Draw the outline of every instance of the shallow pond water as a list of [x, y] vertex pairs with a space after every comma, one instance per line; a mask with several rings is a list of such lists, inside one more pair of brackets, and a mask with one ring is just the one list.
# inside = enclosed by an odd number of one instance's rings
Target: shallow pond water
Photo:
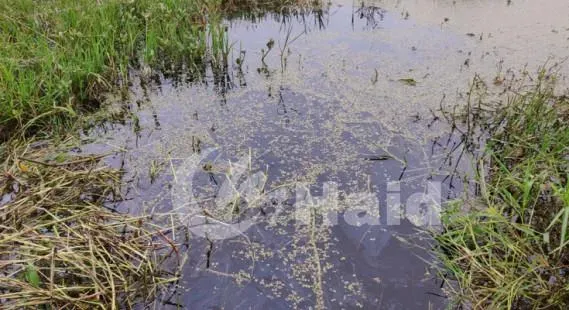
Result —
[[134, 116], [127, 124], [108, 123], [86, 134], [84, 152], [116, 151], [108, 163], [125, 170], [125, 200], [116, 208], [136, 214], [153, 214], [156, 221], [173, 228], [167, 233], [176, 242], [182, 243], [180, 257], [185, 257], [179, 285], [155, 304], [156, 308], [171, 307], [219, 309], [316, 308], [442, 309], [448, 303], [442, 285], [429, 268], [429, 240], [423, 229], [437, 229], [437, 214], [444, 202], [456, 197], [463, 188], [456, 171], [467, 171], [469, 166], [461, 147], [461, 138], [440, 115], [440, 108], [465, 103], [470, 82], [476, 73], [491, 86], [494, 79], [515, 79], [526, 63], [530, 72], [546, 62], [561, 61], [569, 44], [568, 2], [560, 1], [515, 1], [422, 1], [334, 2], [320, 10], [237, 15], [226, 21], [229, 42], [233, 43], [226, 70], [208, 70], [206, 78], [198, 83], [156, 75], [159, 83], [134, 83], [128, 103]]

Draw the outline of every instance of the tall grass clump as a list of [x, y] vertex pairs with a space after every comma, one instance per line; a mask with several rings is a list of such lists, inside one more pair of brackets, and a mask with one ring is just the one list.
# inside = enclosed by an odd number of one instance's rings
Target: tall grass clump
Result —
[[170, 247], [163, 241], [161, 231], [146, 218], [120, 214], [106, 206], [118, 198], [119, 171], [106, 168], [99, 163], [100, 157], [85, 157], [74, 156], [60, 146], [41, 143], [27, 144], [21, 143], [5, 146], [3, 172], [0, 178], [0, 188], [3, 199], [0, 208], [0, 300], [1, 309], [107, 309], [130, 308], [152, 300], [162, 286], [172, 280], [161, 269], [161, 249]]
[[438, 244], [436, 253], [443, 265], [442, 272], [460, 305], [474, 309], [568, 309], [569, 303], [569, 203], [569, 97], [554, 95], [553, 77], [542, 73], [538, 85], [527, 91], [517, 93], [493, 109], [480, 109], [475, 117], [469, 116], [469, 120], [478, 119], [487, 137], [485, 150], [478, 164], [478, 196], [455, 202], [443, 216], [443, 232], [435, 237]]
[[[66, 120], [73, 120], [80, 110], [96, 108], [105, 92], [127, 85], [129, 70], [133, 68], [146, 72], [152, 67], [166, 72], [176, 66], [183, 66], [198, 74], [204, 71], [201, 66], [207, 58], [212, 27], [220, 27], [217, 12], [220, 0], [170, 0], [162, 1], [140, 0], [48, 0], [44, 1], [28, 0], [0, 0], [0, 135], [5, 139], [18, 130], [24, 129], [28, 132], [48, 134]], [[215, 36], [225, 36], [222, 32], [217, 31]]]

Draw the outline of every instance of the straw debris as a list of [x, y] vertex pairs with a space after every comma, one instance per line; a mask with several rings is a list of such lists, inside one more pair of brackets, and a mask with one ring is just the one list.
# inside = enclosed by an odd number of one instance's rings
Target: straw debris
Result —
[[49, 309], [131, 308], [134, 304], [148, 301], [155, 296], [161, 285], [175, 280], [165, 278], [160, 268], [159, 250], [170, 246], [159, 243], [160, 229], [147, 222], [147, 218], [122, 214], [112, 209], [112, 203], [119, 199], [120, 172], [100, 165], [100, 157], [77, 156], [57, 148], [49, 142], [15, 143], [5, 146], [2, 154], [4, 166], [0, 181], [3, 197], [0, 203], [0, 299], [3, 309], [38, 307]]

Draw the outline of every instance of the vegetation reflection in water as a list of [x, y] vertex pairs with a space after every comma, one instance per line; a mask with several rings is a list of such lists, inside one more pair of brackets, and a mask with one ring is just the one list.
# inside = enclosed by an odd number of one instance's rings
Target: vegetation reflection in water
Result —
[[[352, 236], [337, 240], [338, 232], [318, 222], [327, 211], [343, 212], [350, 199], [333, 211], [329, 205], [311, 209], [302, 224], [294, 227], [294, 238], [286, 238], [294, 213], [281, 212], [265, 223], [266, 233], [276, 235], [273, 245], [261, 242], [265, 236], [247, 235], [232, 243], [193, 239], [190, 243], [168, 213], [137, 216], [117, 213], [116, 205], [128, 206], [129, 192], [120, 198], [125, 188], [141, 189], [120, 183], [133, 177], [149, 189], [148, 196], [167, 183], [174, 157], [158, 156], [134, 160], [125, 158], [156, 153], [142, 152], [128, 144], [119, 170], [100, 168], [102, 156], [81, 156], [76, 137], [68, 139], [68, 132], [84, 128], [97, 132], [124, 126], [135, 133], [137, 146], [157, 136], [165, 140], [163, 150], [188, 136], [159, 134], [181, 124], [163, 118], [157, 91], [169, 92], [171, 83], [184, 95], [184, 90], [214, 89], [215, 95], [195, 95], [216, 104], [220, 102], [236, 118], [224, 119], [222, 112], [203, 113], [199, 103], [194, 108], [172, 105], [180, 117], [190, 116], [197, 123], [226, 120], [201, 127], [215, 133], [217, 142], [191, 132], [187, 153], [198, 153], [216, 142], [237, 150], [251, 141], [233, 143], [250, 131], [261, 147], [273, 151], [298, 151], [291, 143], [310, 145], [322, 153], [302, 153], [284, 164], [282, 170], [306, 160], [305, 180], [315, 183], [327, 174], [360, 174], [362, 167], [383, 167], [398, 178], [418, 176], [411, 153], [428, 153], [422, 148], [405, 147], [385, 121], [392, 110], [368, 109], [377, 102], [366, 97], [375, 88], [389, 87], [413, 95], [428, 83], [428, 74], [392, 72], [388, 68], [366, 67], [367, 63], [356, 57], [346, 60], [331, 57], [317, 77], [290, 70], [293, 66], [301, 67], [303, 59], [296, 53], [299, 41], [312, 29], [324, 30], [330, 24], [330, 5], [307, 3], [266, 3], [203, 1], [168, 1], [156, 4], [145, 1], [55, 1], [43, 3], [7, 0], [0, 2], [0, 113], [1, 138], [8, 141], [1, 146], [5, 172], [0, 182], [3, 190], [0, 218], [5, 219], [0, 245], [1, 272], [0, 301], [12, 308], [26, 306], [73, 307], [130, 307], [158, 296], [173, 304], [184, 289], [163, 290], [167, 282], [180, 289], [184, 281], [232, 279], [239, 289], [255, 288], [276, 299], [286, 299], [287, 305], [325, 307], [339, 302], [334, 296], [342, 295], [346, 306], [382, 305], [384, 296], [370, 288], [385, 288], [385, 278], [352, 276], [346, 267], [352, 258], [343, 255], [341, 243], [350, 244]], [[490, 125], [479, 129], [488, 136], [487, 157], [477, 179], [480, 197], [455, 202], [443, 219], [444, 231], [432, 237], [438, 242], [437, 257], [443, 264], [442, 273], [460, 301], [475, 308], [500, 307], [532, 308], [537, 305], [566, 306], [565, 255], [567, 222], [566, 131], [566, 99], [553, 94], [544, 83], [494, 110], [491, 117], [477, 115]], [[269, 19], [278, 21], [283, 29], [255, 52], [229, 40], [227, 24], [243, 21], [263, 22]], [[456, 173], [469, 140], [470, 126], [465, 137], [455, 115], [449, 119], [453, 134], [439, 135], [428, 148], [452, 153], [436, 162]], [[354, 4], [351, 10], [352, 22], [371, 32], [381, 30], [390, 13], [377, 5]], [[304, 129], [327, 133], [328, 143], [307, 134], [288, 144], [262, 145], [265, 137], [296, 125]], [[418, 112], [409, 120], [410, 127], [443, 127], [444, 111], [433, 111], [428, 118]], [[262, 116], [267, 105], [251, 105], [244, 100], [276, 103], [283, 126], [275, 126], [275, 118]], [[234, 220], [248, 211], [233, 200], [224, 214], [210, 216]], [[182, 269], [163, 270], [174, 265], [201, 266], [203, 256], [208, 275], [184, 274]], [[323, 113], [310, 119], [314, 127], [293, 117], [303, 111], [303, 104]], [[357, 247], [353, 253], [383, 249], [393, 243], [372, 238], [363, 248]], [[221, 178], [226, 171], [213, 162], [201, 172], [208, 177]], [[199, 283], [184, 283], [191, 288], [189, 300], [199, 304]], [[363, 120], [371, 120], [367, 125], [335, 127], [329, 125]], [[313, 163], [318, 155], [335, 164], [335, 169]], [[364, 73], [346, 81], [351, 65]], [[251, 205], [259, 213], [269, 212], [275, 206]], [[105, 106], [118, 91], [117, 110]], [[223, 258], [234, 264], [234, 270], [220, 269]], [[462, 184], [454, 175], [443, 179], [452, 186]], [[372, 143], [369, 139], [385, 139], [388, 131], [391, 144]], [[282, 212], [291, 206], [284, 198], [276, 203]], [[243, 103], [242, 111], [231, 110], [232, 103]], [[238, 123], [245, 115], [255, 126]], [[288, 268], [275, 271], [271, 267], [284, 263]], [[266, 277], [266, 268], [274, 271], [272, 280]], [[465, 213], [463, 205], [476, 205]], [[469, 57], [460, 68], [470, 67]], [[335, 80], [328, 85], [316, 80]], [[401, 134], [406, 139], [414, 129]], [[244, 131], [230, 134], [233, 127]], [[408, 21], [409, 11], [400, 16]], [[407, 106], [397, 108], [403, 115]], [[366, 187], [359, 183], [349, 189]], [[364, 151], [353, 148], [365, 144]], [[493, 84], [503, 83], [497, 76]]]

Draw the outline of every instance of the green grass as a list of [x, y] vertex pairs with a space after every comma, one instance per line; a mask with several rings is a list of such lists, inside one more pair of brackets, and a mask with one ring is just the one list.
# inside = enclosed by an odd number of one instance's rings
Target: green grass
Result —
[[0, 0], [0, 135], [5, 139], [21, 130], [26, 133], [51, 133], [54, 129], [63, 128], [82, 111], [97, 108], [105, 93], [126, 86], [131, 69], [137, 69], [143, 73], [148, 73], [150, 67], [166, 72], [182, 67], [195, 76], [205, 71], [204, 64], [222, 50], [227, 50], [226, 35], [219, 22], [219, 12], [220, 0], [168, 0], [162, 1], [140, 0]]
[[455, 202], [443, 215], [443, 233], [434, 236], [438, 244], [436, 253], [443, 266], [441, 273], [448, 281], [458, 304], [476, 309], [567, 309], [569, 302], [569, 192], [569, 98], [554, 95], [552, 78], [542, 73], [537, 86], [530, 90], [512, 96], [506, 103], [468, 118], [480, 120], [488, 138], [482, 159], [477, 163], [479, 175], [477, 179], [480, 190], [477, 197]]
[[[132, 75], [139, 75], [145, 82], [158, 70], [166, 76], [182, 74], [194, 81], [200, 81], [209, 67], [218, 78], [227, 73], [229, 45], [226, 30], [220, 20], [234, 4], [215, 0], [0, 0], [0, 157], [3, 163], [0, 178], [0, 196], [12, 198], [0, 207], [0, 309], [109, 309], [141, 307], [155, 298], [165, 286], [176, 281], [182, 266], [176, 244], [167, 238], [168, 231], [154, 224], [149, 217], [118, 213], [108, 209], [114, 199], [120, 200], [122, 172], [104, 167], [100, 156], [86, 157], [71, 154], [70, 150], [78, 143], [73, 137], [92, 120], [111, 117], [110, 111], [98, 108], [111, 91], [126, 94]], [[154, 178], [161, 170], [158, 162], [150, 168], [150, 177]]]
[[96, 110], [110, 92], [127, 90], [132, 74], [147, 78], [157, 71], [167, 74], [185, 73], [197, 80], [204, 75], [207, 66], [218, 67], [227, 66], [226, 59], [229, 48], [225, 30], [221, 23], [220, 0], [0, 0], [0, 157], [3, 163], [0, 178], [0, 196], [13, 198], [0, 207], [0, 309], [34, 308], [39, 309], [106, 309], [131, 308], [151, 301], [163, 286], [177, 279], [175, 274], [167, 272], [162, 260], [177, 251], [176, 247], [148, 217], [117, 213], [106, 208], [112, 199], [120, 199], [121, 172], [104, 167], [99, 161], [101, 157], [80, 157], [68, 153], [74, 144], [62, 138], [76, 135], [89, 117], [99, 117], [106, 113], [83, 113]]

